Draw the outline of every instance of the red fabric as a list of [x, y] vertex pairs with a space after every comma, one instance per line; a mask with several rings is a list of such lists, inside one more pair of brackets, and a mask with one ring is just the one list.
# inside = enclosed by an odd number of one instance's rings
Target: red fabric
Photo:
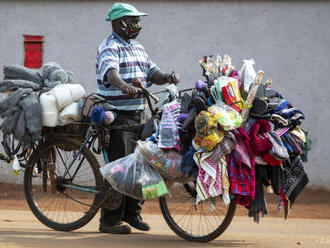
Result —
[[246, 147], [248, 152], [251, 159], [251, 168], [240, 161], [235, 161], [233, 154], [228, 154], [226, 157], [227, 163], [228, 173], [230, 184], [231, 192], [235, 197], [235, 202], [240, 205], [249, 206], [249, 201], [254, 199], [255, 195], [255, 166], [254, 155], [251, 149], [250, 144], [250, 139], [248, 135], [244, 129], [240, 127], [233, 131], [238, 144], [239, 143]]
[[261, 156], [266, 163], [272, 166], [278, 166], [282, 164], [282, 160], [279, 160], [275, 158], [270, 154], [268, 153], [263, 153], [265, 154], [261, 154], [263, 155]]
[[263, 119], [258, 119], [250, 128], [249, 135], [250, 133], [251, 143], [251, 148], [254, 154], [256, 155], [260, 155], [265, 152], [269, 151], [273, 146], [273, 145], [267, 136], [266, 133], [270, 131], [271, 129], [270, 125], [268, 121]]
[[280, 196], [282, 200], [282, 202], [284, 207], [288, 205], [288, 201], [286, 197], [283, 189], [282, 188], [280, 192]]

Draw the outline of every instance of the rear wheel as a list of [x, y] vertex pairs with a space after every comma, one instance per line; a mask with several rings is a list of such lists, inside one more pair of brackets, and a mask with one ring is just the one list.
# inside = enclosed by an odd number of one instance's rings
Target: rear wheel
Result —
[[100, 192], [103, 184], [103, 178], [99, 170], [99, 164], [90, 150], [84, 148], [81, 153], [73, 163], [72, 167], [65, 176], [64, 173], [74, 158], [80, 147], [80, 142], [66, 139], [51, 139], [40, 144], [30, 158], [24, 176], [24, 185], [26, 198], [29, 206], [35, 216], [45, 225], [53, 229], [61, 231], [69, 231], [77, 229], [88, 223], [96, 214], [100, 204], [101, 196]]
[[172, 187], [170, 194], [159, 199], [161, 210], [164, 218], [169, 226], [177, 235], [186, 240], [198, 242], [208, 242], [220, 236], [227, 228], [231, 222], [235, 212], [236, 206], [233, 201], [228, 205], [224, 204], [221, 197], [218, 197], [203, 201], [196, 205], [195, 203], [196, 199], [196, 192], [194, 183], [190, 182], [189, 184], [183, 184], [175, 183]]

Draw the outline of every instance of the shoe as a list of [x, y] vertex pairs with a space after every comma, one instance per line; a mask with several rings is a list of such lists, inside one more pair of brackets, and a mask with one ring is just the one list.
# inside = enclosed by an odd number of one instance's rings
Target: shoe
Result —
[[99, 231], [102, 233], [120, 234], [127, 234], [131, 233], [131, 228], [127, 225], [120, 223], [113, 225], [109, 226], [102, 223], [100, 223], [99, 227]]
[[148, 231], [150, 230], [150, 226], [145, 222], [142, 221], [142, 217], [138, 214], [134, 215], [130, 215], [126, 216], [124, 220], [123, 221], [127, 222], [129, 225], [139, 230], [144, 231]]

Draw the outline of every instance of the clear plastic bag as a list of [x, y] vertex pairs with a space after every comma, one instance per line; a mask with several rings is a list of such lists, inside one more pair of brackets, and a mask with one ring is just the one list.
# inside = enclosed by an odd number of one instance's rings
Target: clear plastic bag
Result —
[[152, 166], [165, 178], [169, 180], [178, 179], [182, 179], [183, 177], [181, 167], [181, 162], [182, 156], [179, 152], [175, 151], [166, 151], [158, 147], [158, 145], [150, 141], [139, 141], [137, 148], [146, 161]]
[[213, 114], [215, 118], [218, 122], [223, 128], [226, 131], [238, 128], [242, 123], [242, 118], [240, 114], [235, 110], [229, 106], [221, 102], [218, 102], [207, 109], [212, 114]]
[[100, 169], [101, 173], [106, 180], [108, 180], [112, 187], [119, 192], [126, 195], [136, 199], [146, 200], [159, 197], [167, 193], [167, 188], [162, 178], [156, 170], [146, 162], [140, 153], [136, 149], [134, 153], [117, 160], [109, 163]]

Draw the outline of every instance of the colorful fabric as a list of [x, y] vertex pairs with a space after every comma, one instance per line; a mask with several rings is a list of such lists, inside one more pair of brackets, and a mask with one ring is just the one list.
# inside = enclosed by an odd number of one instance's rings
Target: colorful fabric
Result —
[[219, 160], [227, 154], [231, 152], [234, 148], [235, 147], [237, 142], [236, 141], [235, 135], [231, 132], [225, 132], [224, 134], [224, 138], [220, 142], [214, 149], [211, 155], [211, 159], [214, 161], [218, 161]]
[[224, 132], [223, 131], [219, 129], [218, 124], [216, 120], [212, 114], [206, 111], [202, 111], [196, 116], [195, 121], [195, 126], [196, 134], [194, 138], [195, 143], [203, 148], [208, 151], [212, 151], [218, 143], [222, 140], [224, 136]]
[[235, 158], [234, 151], [226, 156], [228, 173], [230, 184], [231, 193], [235, 196], [235, 202], [248, 207], [250, 199], [254, 200], [255, 192], [255, 163], [254, 156], [252, 152], [250, 144], [251, 140], [243, 128], [240, 127], [234, 130], [235, 137], [238, 143], [245, 147], [250, 157], [251, 168], [245, 164], [239, 159]]
[[215, 197], [220, 195], [223, 193], [222, 184], [222, 174], [221, 167], [222, 169], [221, 163], [214, 162], [209, 158], [211, 153], [209, 152], [196, 152], [194, 155], [194, 161], [200, 166], [197, 178], [196, 187], [198, 197], [196, 197], [196, 204], [211, 197]]
[[120, 76], [126, 83], [131, 85], [134, 80], [140, 79], [145, 87], [151, 86], [148, 83], [155, 72], [159, 70], [158, 66], [152, 62], [142, 45], [137, 40], [130, 40], [127, 42], [114, 32], [109, 36], [100, 44], [96, 58], [96, 77], [98, 85], [97, 93], [101, 95], [107, 99], [109, 103], [115, 106], [117, 110], [122, 110], [126, 111], [135, 110], [144, 110], [146, 103], [145, 95], [140, 94], [136, 97], [128, 96], [126, 94], [122, 93], [120, 89], [110, 84], [112, 83], [107, 81], [106, 76], [107, 72], [111, 69], [114, 69], [118, 71]]

